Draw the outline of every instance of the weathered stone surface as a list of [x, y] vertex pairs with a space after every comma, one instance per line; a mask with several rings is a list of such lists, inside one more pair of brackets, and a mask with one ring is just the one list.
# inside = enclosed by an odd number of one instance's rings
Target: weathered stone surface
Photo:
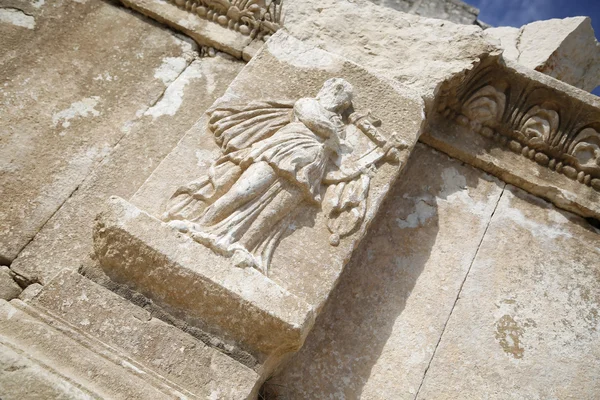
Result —
[[192, 60], [194, 46], [138, 16], [104, 1], [74, 2], [70, 1], [34, 2], [12, 0], [6, 5], [23, 9], [35, 20], [35, 30], [5, 22], [0, 22], [2, 40], [0, 44], [0, 94], [2, 101], [0, 108], [1, 145], [0, 150], [0, 196], [2, 200], [0, 211], [0, 262], [9, 264], [98, 163], [105, 158], [124, 135], [139, 109], [145, 109], [159, 100], [166, 88]]
[[424, 17], [448, 20], [455, 23], [466, 24], [473, 24], [476, 22], [479, 10], [459, 0], [369, 0], [373, 3], [400, 11], [413, 14], [419, 15]]
[[536, 70], [589, 92], [600, 85], [600, 45], [596, 39], [589, 17], [572, 17], [574, 18], [556, 19], [532, 22], [520, 28], [504, 27], [486, 29], [485, 35], [491, 38], [500, 40], [506, 58], [515, 61], [524, 66]]
[[[241, 73], [219, 102], [234, 101], [241, 103], [257, 98], [257, 92], [264, 101], [273, 98], [295, 99], [305, 96], [314, 96], [325, 80], [333, 76], [342, 76], [355, 87], [353, 104], [356, 111], [370, 110], [382, 120], [380, 130], [388, 135], [394, 131], [411, 146], [419, 133], [422, 115], [420, 101], [412, 92], [391, 86], [352, 63], [334, 55], [302, 44], [290, 36], [277, 33], [267, 44], [258, 58], [254, 59]], [[362, 227], [356, 234], [351, 235], [337, 247], [330, 246], [328, 238], [331, 233], [325, 228], [326, 218], [319, 213], [313, 222], [312, 210], [301, 215], [292, 234], [283, 238], [273, 259], [269, 278], [313, 304], [320, 304], [326, 297], [340, 270], [338, 256], [351, 250], [355, 242], [362, 234]], [[156, 217], [162, 216], [175, 189], [203, 175], [219, 149], [207, 129], [205, 116], [186, 135], [174, 150], [161, 164], [130, 201]], [[385, 162], [372, 179], [368, 197], [372, 202], [367, 220], [376, 209], [398, 167]], [[273, 74], [276, 68], [280, 78], [276, 80], [263, 79], [266, 73]], [[302, 277], [307, 275], [316, 277], [309, 285], [304, 284]], [[402, 165], [408, 156], [408, 151], [402, 151], [401, 160]]]
[[481, 56], [496, 52], [497, 48], [484, 39], [482, 31], [478, 26], [458, 25], [447, 21], [425, 18], [377, 6], [366, 0], [343, 1], [329, 0], [285, 0], [286, 14], [285, 27], [295, 37], [331, 52], [341, 55], [386, 77], [390, 77], [415, 89], [428, 100], [433, 98], [435, 89], [439, 83], [455, 74], [471, 67]]
[[431, 146], [499, 177], [505, 181], [552, 202], [559, 207], [586, 217], [600, 218], [600, 98], [540, 73], [512, 62], [497, 63], [495, 59], [488, 59], [474, 70], [443, 85], [428, 126], [421, 140]]
[[176, 5], [164, 0], [120, 0], [127, 6], [161, 23], [169, 26], [185, 34], [193, 39], [200, 45], [212, 47], [230, 54], [241, 60], [244, 48], [249, 45], [252, 41], [251, 37], [227, 28], [227, 26], [221, 26], [218, 22], [209, 21], [183, 9], [177, 7]]
[[0, 336], [0, 392], [5, 400], [38, 399], [89, 399], [94, 397], [90, 391], [80, 387], [69, 379], [33, 360], [25, 352], [14, 349], [4, 344], [4, 340]]
[[180, 398], [191, 393], [182, 391], [173, 384], [158, 376], [123, 354], [77, 331], [77, 327], [70, 326], [41, 310], [36, 309], [18, 300], [7, 302], [0, 300], [0, 358], [2, 362], [0, 372], [0, 388], [3, 398], [17, 399], [28, 398], [68, 398], [79, 399], [102, 398], [129, 399], [155, 399]]
[[5, 266], [0, 266], [0, 299], [6, 300], [10, 300], [14, 298], [18, 297], [22, 290], [18, 284], [14, 280], [12, 276], [9, 268]]
[[[178, 233], [175, 229], [139, 212], [128, 213], [129, 207], [121, 203], [122, 211], [116, 221], [109, 216], [107, 225], [102, 218], [96, 232], [96, 254], [104, 271], [115, 280], [128, 284], [156, 302], [177, 311], [178, 315], [204, 329], [216, 326], [222, 336], [231, 336], [239, 343], [272, 358], [297, 349], [312, 325], [314, 314], [322, 307], [352, 251], [361, 239], [389, 188], [406, 162], [419, 134], [423, 120], [423, 104], [416, 94], [405, 88], [393, 86], [343, 58], [303, 44], [283, 32], [278, 32], [244, 69], [212, 110], [234, 110], [234, 105], [276, 99], [282, 104], [295, 104], [300, 98], [318, 108], [316, 93], [324, 103], [332, 87], [344, 87], [334, 96], [345, 95], [350, 82], [354, 86], [352, 102], [343, 101], [343, 107], [353, 106], [352, 115], [317, 114], [343, 123], [332, 134], [331, 141], [338, 137], [340, 128], [344, 127], [346, 144], [342, 167], [333, 167], [326, 158], [327, 177], [307, 177], [323, 199], [323, 209], [333, 203], [333, 192], [327, 188], [347, 176], [350, 186], [366, 170], [371, 170], [370, 181], [362, 195], [358, 193], [349, 209], [358, 218], [350, 231], [341, 233], [329, 223], [338, 220], [305, 200], [307, 195], [298, 192], [293, 198], [297, 205], [278, 209], [281, 203], [260, 200], [250, 203], [266, 211], [256, 220], [268, 222], [272, 215], [287, 214], [280, 241], [275, 242], [272, 258], [251, 254], [252, 262], [266, 260], [255, 268], [238, 268], [236, 259], [212, 242], [205, 247]], [[204, 116], [187, 134], [130, 201], [154, 217], [163, 219], [178, 187], [186, 187], [190, 181], [201, 181], [214, 160], [222, 157], [211, 126], [207, 128], [208, 117]], [[379, 120], [377, 129], [391, 149], [398, 145], [398, 163], [384, 161], [388, 152], [353, 123], [367, 123], [359, 113], [372, 110]], [[271, 134], [276, 138], [289, 128], [300, 129], [298, 135], [313, 135], [311, 122], [297, 122], [290, 117], [299, 110], [295, 107], [282, 110], [283, 126]], [[288, 175], [281, 175], [273, 185], [291, 189], [301, 185]], [[258, 238], [270, 238], [275, 226], [254, 232]], [[184, 293], [207, 297], [206, 301], [195, 301]], [[255, 181], [251, 178], [239, 180], [251, 186]], [[254, 142], [253, 151], [268, 140]], [[275, 361], [263, 368], [266, 375]], [[230, 228], [242, 232], [244, 224]], [[232, 306], [215, 307], [220, 301]], [[268, 166], [257, 161], [250, 165]], [[149, 269], [162, 272], [158, 273], [148, 273]], [[177, 285], [164, 284], [177, 280]], [[243, 247], [247, 255], [252, 249]], [[202, 233], [192, 230], [191, 236]], [[306, 156], [300, 152], [298, 159]], [[267, 78], [276, 75], [277, 80]]]
[[117, 283], [125, 283], [162, 306], [174, 316], [233, 343], [242, 343], [256, 354], [270, 354], [280, 351], [290, 351], [300, 347], [308, 330], [313, 322], [313, 311], [311, 306], [301, 299], [280, 287], [253, 268], [237, 268], [231, 265], [231, 260], [219, 255], [185, 235], [176, 232], [160, 221], [120, 198], [111, 198], [107, 212], [100, 215], [94, 236], [95, 252], [106, 274]]
[[200, 398], [246, 399], [250, 396], [258, 381], [256, 372], [182, 331], [151, 316], [147, 311], [130, 303], [122, 298], [76, 273], [69, 271], [63, 271], [28, 304], [41, 310], [46, 310], [83, 333], [117, 350], [133, 363], [183, 391], [191, 393]]
[[500, 195], [503, 185], [489, 176], [420, 144], [415, 149], [403, 175], [393, 190], [373, 225], [369, 235], [342, 275], [339, 283], [304, 346], [279, 375], [267, 383], [267, 388], [288, 399], [331, 398], [395, 399], [414, 399], [416, 393], [454, 303]]
[[425, 379], [418, 399], [492, 398], [505, 399], [541, 398], [594, 399], [600, 391], [600, 354], [598, 350], [600, 342], [598, 311], [600, 307], [600, 280], [598, 236], [600, 232], [575, 215], [557, 210], [547, 203], [514, 188], [506, 188], [499, 203]]
[[159, 101], [142, 107], [127, 127], [127, 133], [120, 141], [118, 145], [92, 172], [81, 184], [78, 189], [62, 206], [11, 265], [12, 269], [32, 281], [46, 284], [59, 271], [66, 268], [74, 270], [86, 264], [92, 251], [92, 229], [94, 217], [102, 210], [107, 199], [114, 194], [129, 199], [198, 118], [201, 113], [221, 95], [243, 66], [242, 62], [231, 60], [228, 56], [218, 55], [213, 58], [206, 57], [192, 62], [169, 84]]
[[26, 302], [30, 300], [34, 297], [41, 291], [43, 287], [41, 284], [37, 283], [33, 283], [28, 286], [24, 289], [23, 290], [18, 297], [21, 300]]

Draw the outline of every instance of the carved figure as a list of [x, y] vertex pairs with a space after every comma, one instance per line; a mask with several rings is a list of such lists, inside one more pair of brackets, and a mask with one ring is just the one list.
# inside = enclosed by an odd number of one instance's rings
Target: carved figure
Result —
[[[380, 121], [372, 121], [372, 116], [352, 113], [353, 88], [347, 81], [338, 78], [327, 80], [315, 98], [302, 98], [296, 101], [255, 101], [245, 105], [220, 105], [208, 111], [209, 119], [208, 127], [224, 154], [212, 164], [207, 175], [177, 190], [172, 197], [164, 217], [175, 228], [190, 235], [197, 241], [225, 256], [234, 258], [235, 265], [254, 267], [266, 273], [276, 245], [288, 228], [302, 205], [321, 206], [326, 188], [330, 186], [327, 204], [323, 205], [329, 219], [328, 227], [332, 234], [330, 241], [332, 245], [338, 245], [340, 238], [353, 232], [361, 224], [365, 213], [370, 177], [378, 160], [394, 160], [399, 148], [406, 147], [394, 134], [388, 139], [384, 138], [375, 126]], [[358, 157], [354, 153], [352, 140], [345, 140], [348, 125], [354, 123], [373, 147]]]

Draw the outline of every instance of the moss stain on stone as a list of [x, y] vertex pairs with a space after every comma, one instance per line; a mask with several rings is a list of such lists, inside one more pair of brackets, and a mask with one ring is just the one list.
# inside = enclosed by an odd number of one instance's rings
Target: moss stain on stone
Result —
[[504, 352], [516, 359], [523, 359], [525, 349], [520, 345], [521, 338], [524, 333], [524, 329], [509, 315], [504, 315], [496, 322], [496, 332], [495, 337], [498, 341]]

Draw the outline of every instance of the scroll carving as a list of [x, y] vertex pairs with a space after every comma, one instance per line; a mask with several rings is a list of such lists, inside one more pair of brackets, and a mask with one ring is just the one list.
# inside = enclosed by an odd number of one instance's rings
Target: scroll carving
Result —
[[264, 39], [279, 29], [282, 25], [284, 20], [283, 5], [283, 0], [167, 0], [170, 2], [204, 19], [215, 22], [230, 29], [237, 31], [252, 38]]
[[558, 96], [548, 88], [531, 84], [524, 84], [517, 79], [509, 81], [502, 71], [483, 68], [483, 70], [464, 81], [451, 93], [446, 94], [438, 109], [446, 115], [483, 136], [492, 139], [501, 145], [548, 168], [600, 191], [600, 113], [593, 108], [577, 109], [578, 105], [563, 96]]
[[365, 216], [371, 176], [376, 172], [377, 166], [384, 162], [396, 162], [399, 152], [407, 146], [394, 133], [386, 137], [379, 129], [381, 122], [369, 112], [361, 114], [353, 110], [353, 89], [350, 83], [340, 78], [327, 80], [315, 98], [302, 98], [296, 101], [263, 100], [242, 104], [222, 104], [208, 111], [208, 128], [221, 150], [221, 155], [212, 164], [207, 174], [177, 190], [172, 197], [163, 218], [170, 225], [224, 256], [233, 258], [236, 265], [256, 268], [266, 274], [277, 244], [294, 223], [298, 211], [305, 206], [323, 210], [331, 236], [329, 242], [334, 246], [361, 227]]

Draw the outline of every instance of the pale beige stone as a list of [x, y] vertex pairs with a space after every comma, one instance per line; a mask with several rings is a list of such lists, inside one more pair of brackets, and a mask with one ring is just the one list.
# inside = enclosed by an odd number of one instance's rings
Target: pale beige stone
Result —
[[433, 147], [495, 175], [507, 182], [550, 201], [559, 207], [586, 217], [600, 219], [600, 130], [596, 124], [600, 116], [600, 98], [514, 62], [498, 63], [491, 58], [469, 73], [459, 76], [441, 87], [435, 114], [430, 117], [426, 131], [420, 139]]
[[[159, 382], [167, 384], [192, 398], [242, 399], [251, 398], [258, 380], [256, 372], [214, 348], [169, 324], [152, 317], [150, 313], [76, 273], [69, 271], [63, 271], [34, 298], [27, 304], [33, 309], [51, 314], [63, 323], [75, 328], [84, 336], [107, 347], [113, 348], [126, 363], [117, 358], [119, 364], [136, 372], [135, 366], [146, 373], [142, 386]], [[142, 390], [139, 385], [131, 383], [130, 390]], [[93, 352], [103, 354], [97, 347], [92, 347]]]
[[13, 276], [9, 268], [5, 266], [0, 266], [0, 299], [6, 300], [10, 300], [14, 298], [18, 297], [22, 290], [20, 286], [14, 281]]
[[401, 179], [394, 188], [373, 225], [368, 238], [363, 243], [342, 275], [339, 283], [301, 350], [278, 375], [267, 383], [267, 389], [289, 399], [336, 398], [386, 399], [414, 399], [435, 348], [503, 188], [503, 184], [483, 173], [420, 144], [415, 149]]
[[427, 100], [432, 99], [439, 83], [457, 73], [469, 68], [482, 57], [497, 51], [497, 47], [484, 39], [482, 29], [477, 26], [460, 25], [442, 20], [425, 18], [374, 5], [366, 0], [341, 1], [333, 0], [285, 0], [286, 13], [285, 28], [296, 37], [333, 53], [341, 55], [384, 76], [392, 78], [418, 91]]
[[36, 296], [42, 289], [43, 287], [41, 284], [37, 283], [33, 283], [28, 286], [24, 289], [23, 290], [18, 297], [21, 300], [26, 302], [30, 300]]
[[157, 303], [173, 316], [233, 343], [243, 343], [242, 347], [260, 355], [292, 350], [300, 347], [308, 330], [314, 321], [312, 306], [276, 284], [253, 268], [236, 268], [231, 264], [231, 260], [214, 253], [185, 235], [178, 233], [159, 220], [121, 199], [115, 197], [110, 200], [107, 211], [99, 216], [94, 236], [95, 251], [103, 269], [114, 282], [126, 284]]
[[[346, 180], [357, 190], [347, 214], [359, 216], [347, 232], [331, 223], [344, 223], [345, 213], [339, 219], [302, 200], [306, 195], [299, 193], [296, 207], [283, 208], [275, 201], [262, 203], [254, 197], [252, 201], [268, 210], [257, 219], [267, 223], [253, 234], [267, 240], [275, 227], [269, 226], [270, 212], [287, 213], [281, 241], [276, 243], [271, 262], [237, 241], [235, 253], [229, 254], [229, 248], [200, 236], [203, 231], [170, 211], [176, 188], [197, 186], [190, 181], [208, 182], [203, 178], [212, 162], [221, 156], [210, 126], [207, 130], [208, 116], [203, 116], [133, 197], [131, 201], [140, 211], [121, 201], [113, 201], [116, 211], [101, 218], [95, 234], [96, 254], [103, 269], [114, 280], [128, 285], [192, 324], [234, 341], [268, 361], [263, 367], [264, 379], [285, 353], [297, 350], [334, 285], [352, 251], [362, 238], [417, 140], [423, 120], [423, 103], [411, 90], [389, 83], [340, 57], [305, 45], [283, 32], [278, 32], [243, 70], [209, 114], [212, 118], [219, 109], [238, 110], [239, 106], [277, 99], [283, 108], [278, 115], [286, 121], [278, 133], [289, 127], [310, 126], [301, 113], [314, 110], [325, 119], [321, 126], [328, 126], [327, 117], [342, 123], [338, 108], [319, 110], [341, 99], [344, 107], [353, 106], [353, 114], [342, 118], [347, 144], [341, 168], [327, 165], [327, 173], [311, 184], [323, 199], [323, 209], [334, 206], [334, 192], [326, 190], [329, 184], [336, 188], [338, 176], [343, 180], [346, 172], [355, 169], [358, 175], [349, 175]], [[370, 128], [371, 140], [361, 129], [367, 129], [370, 122], [364, 118], [368, 109], [381, 121]], [[276, 183], [293, 190], [295, 182], [286, 175], [276, 176]], [[291, 110], [284, 104], [294, 105], [293, 111], [302, 122], [290, 122]], [[398, 163], [385, 158], [397, 146]], [[310, 158], [301, 146], [296, 151], [299, 159]], [[176, 232], [183, 223], [187, 225], [190, 236]], [[254, 176], [249, 176], [247, 193], [253, 193]], [[362, 174], [367, 170], [371, 170], [366, 189]], [[247, 263], [239, 263], [238, 252], [245, 254]], [[170, 220], [171, 226], [159, 223], [158, 218]], [[354, 86], [351, 104], [348, 99], [350, 86]], [[264, 79], [268, 76], [278, 76], [278, 79]], [[240, 230], [244, 227], [235, 225], [232, 229]], [[195, 243], [189, 236], [205, 244]], [[261, 266], [253, 263], [266, 260]]]
[[219, 97], [245, 64], [220, 54], [215, 57], [195, 60], [166, 88], [163, 96], [153, 104], [144, 105], [140, 110], [137, 117], [133, 115], [126, 134], [115, 149], [91, 173], [81, 184], [78, 189], [61, 207], [11, 265], [12, 269], [32, 281], [46, 283], [59, 271], [66, 268], [74, 270], [89, 263], [89, 255], [92, 251], [92, 234], [93, 220], [103, 208], [107, 198], [113, 195], [129, 198], [143, 183], [155, 168], [199, 117], [202, 112]]
[[166, 88], [193, 59], [195, 46], [140, 17], [106, 2], [92, 1], [85, 2], [57, 1], [36, 2], [37, 8], [29, 2], [16, 0], [10, 6], [20, 7], [35, 18], [36, 28], [32, 30], [0, 22], [2, 40], [0, 44], [0, 74], [3, 78], [0, 94], [2, 98], [0, 125], [1, 138], [0, 157], [0, 262], [8, 264], [31, 239], [81, 183], [97, 164], [103, 160], [126, 133], [130, 122], [136, 118], [136, 113], [159, 100]]
[[[383, 121], [380, 129], [387, 134], [394, 130], [410, 145], [418, 134], [422, 116], [419, 99], [408, 91], [409, 98], [402, 98], [405, 94], [395, 92], [393, 87], [338, 56], [303, 45], [291, 37], [278, 33], [269, 41], [258, 59], [254, 59], [237, 78], [221, 100], [221, 105], [230, 98], [242, 103], [244, 98], [254, 99], [258, 92], [263, 99], [275, 98], [294, 99], [306, 96], [314, 96], [325, 80], [332, 76], [342, 76], [355, 86], [354, 106], [357, 111], [369, 109]], [[356, 236], [352, 236], [338, 247], [331, 246], [328, 242], [329, 231], [318, 234], [325, 237], [316, 238], [313, 229], [300, 229], [301, 225], [323, 227], [326, 222], [322, 215], [317, 215], [316, 222], [308, 222], [313, 218], [308, 211], [292, 235], [283, 239], [273, 260], [274, 266], [269, 273], [269, 278], [303, 298], [320, 303], [326, 297], [331, 285], [336, 279], [338, 267], [323, 265], [323, 260], [331, 260], [335, 266], [336, 254], [351, 249]], [[170, 197], [176, 188], [202, 176], [218, 150], [209, 132], [205, 132], [206, 120], [204, 116], [163, 162], [131, 200], [133, 204], [157, 217], [164, 215]], [[370, 193], [369, 197], [373, 202], [373, 211], [390, 182], [388, 176], [393, 176], [397, 167], [384, 163], [381, 168], [381, 178], [376, 173], [371, 186], [383, 191]], [[303, 268], [307, 268], [316, 279], [309, 285], [302, 285]], [[266, 70], [273, 71], [277, 68], [279, 80], [262, 79]], [[306, 251], [319, 254], [324, 258], [319, 261]], [[298, 260], [298, 269], [283, 266], [297, 263], [292, 260]], [[304, 249], [298, 246], [301, 241], [307, 243]], [[402, 160], [406, 160], [407, 152], [402, 151]], [[378, 86], [378, 97], [372, 96]], [[407, 110], [402, 113], [395, 113], [397, 109]], [[384, 93], [387, 100], [383, 101]]]
[[504, 56], [526, 67], [536, 70], [589, 92], [596, 88], [600, 83], [600, 45], [596, 39], [589, 17], [572, 17], [574, 18], [556, 19], [532, 22], [520, 28], [503, 27], [486, 29], [484, 33], [488, 37], [499, 40], [504, 51]]
[[[151, 0], [121, 0], [125, 5], [161, 23], [169, 26], [185, 34], [193, 39], [200, 45], [212, 47], [232, 55], [237, 58], [241, 59], [243, 49], [252, 42], [252, 38], [223, 26], [216, 22], [210, 21], [200, 17], [196, 14], [185, 10], [167, 1]], [[179, 2], [184, 5], [184, 1]]]
[[166, 380], [147, 369], [122, 353], [78, 332], [76, 327], [66, 324], [43, 311], [34, 308], [18, 300], [7, 302], [0, 300], [0, 358], [3, 368], [0, 369], [0, 388], [3, 398], [17, 399], [28, 398], [69, 398], [80, 399], [103, 398], [128, 399], [155, 399], [180, 398], [189, 394]]
[[550, 398], [565, 399], [593, 399], [600, 391], [600, 354], [598, 350], [600, 342], [598, 311], [600, 307], [600, 280], [598, 236], [600, 232], [575, 215], [558, 210], [547, 203], [510, 186], [503, 194], [453, 312], [417, 399], [493, 398], [498, 399]]
[[88, 399], [93, 398], [93, 393], [84, 388], [80, 387], [74, 382], [31, 358], [27, 353], [10, 347], [5, 344], [4, 340], [0, 340], [0, 392], [5, 400], [38, 399]]

